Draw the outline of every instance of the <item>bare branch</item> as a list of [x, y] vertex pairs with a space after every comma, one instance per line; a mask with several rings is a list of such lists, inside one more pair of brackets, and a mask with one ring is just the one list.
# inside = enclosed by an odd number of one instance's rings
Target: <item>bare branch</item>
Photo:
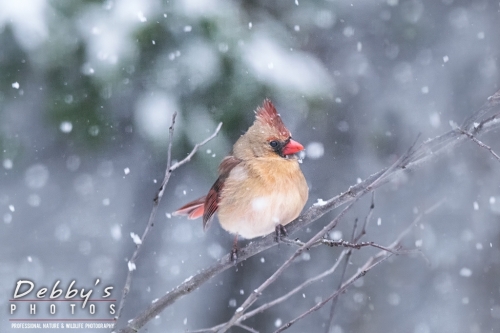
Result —
[[220, 122], [217, 127], [213, 134], [200, 143], [196, 144], [190, 153], [182, 160], [176, 163], [170, 167], [170, 172], [174, 171], [175, 170], [186, 163], [190, 161], [199, 148], [200, 147], [204, 145], [211, 140], [216, 137], [221, 128], [222, 124], [222, 122]]
[[[402, 162], [400, 166], [382, 170], [368, 177], [363, 181], [351, 187], [345, 192], [330, 199], [323, 204], [313, 205], [294, 221], [287, 225], [287, 231], [289, 235], [303, 228], [322, 217], [323, 215], [337, 207], [353, 202], [363, 195], [375, 189], [394, 178], [398, 177], [400, 173], [415, 169], [428, 160], [437, 158], [440, 154], [454, 147], [468, 138], [454, 129], [444, 134], [424, 142], [410, 152]], [[127, 326], [118, 330], [122, 333], [131, 333], [136, 332], [150, 320], [181, 297], [190, 293], [208, 280], [226, 270], [234, 265], [229, 252], [215, 264], [201, 271], [168, 292], [129, 322]], [[468, 129], [472, 127], [471, 132], [476, 136], [483, 134], [494, 129], [500, 128], [500, 107], [500, 91], [489, 98], [485, 105], [465, 121], [462, 127]], [[239, 250], [237, 262], [241, 262], [259, 253], [276, 245], [273, 233], [256, 241]], [[477, 127], [471, 125], [475, 123], [480, 123]]]
[[238, 323], [234, 325], [242, 328], [252, 333], [259, 333], [259, 332], [255, 330], [250, 327], [240, 323]]
[[[297, 321], [305, 317], [311, 313], [321, 308], [331, 300], [334, 300], [358, 279], [366, 274], [370, 270], [390, 257], [394, 253], [385, 249], [376, 255], [368, 259], [361, 269], [348, 280], [341, 285], [338, 289], [325, 300], [324, 300], [289, 322], [282, 326], [277, 330], [274, 333], [282, 332], [291, 326]], [[393, 249], [399, 246], [401, 240], [422, 217], [438, 208], [444, 201], [443, 199], [422, 213], [418, 215], [408, 227], [400, 233], [396, 239], [387, 249]], [[331, 325], [332, 313], [329, 322], [328, 329]]]
[[171, 125], [169, 129], [169, 143], [167, 153], [167, 167], [165, 171], [165, 175], [161, 185], [156, 194], [153, 201], [153, 206], [145, 229], [139, 242], [136, 242], [136, 248], [131, 258], [128, 263], [128, 272], [124, 287], [122, 291], [122, 296], [118, 307], [116, 316], [114, 318], [116, 322], [119, 319], [123, 310], [127, 296], [130, 290], [133, 272], [136, 267], [136, 261], [145, 240], [153, 226], [156, 214], [166, 186], [170, 178], [172, 171], [176, 169], [189, 161], [196, 152], [199, 147], [205, 144], [216, 136], [220, 130], [222, 123], [220, 123], [212, 135], [200, 143], [195, 145], [195, 146], [189, 155], [181, 161], [171, 166], [171, 154], [175, 120], [177, 115], [176, 111], [172, 116]]
[[[307, 280], [284, 295], [270, 302], [264, 304], [253, 310], [241, 315], [242, 316], [233, 324], [236, 325], [262, 312], [275, 305], [282, 303], [314, 282], [321, 280], [335, 272], [342, 261], [348, 262], [352, 250], [343, 250], [334, 265], [329, 269], [318, 275]], [[421, 219], [425, 215], [429, 214], [441, 206], [445, 200], [443, 199], [416, 216], [412, 222], [403, 230], [389, 246], [383, 248], [382, 252], [380, 252], [375, 256], [369, 259], [368, 261], [382, 257], [385, 251], [387, 255], [417, 253], [421, 254], [421, 252], [417, 250], [407, 250], [403, 251], [397, 250], [402, 239]], [[228, 323], [224, 323], [207, 329], [194, 331], [190, 331], [190, 333], [209, 333], [217, 332]], [[296, 240], [282, 239], [290, 244], [302, 246], [305, 244]], [[340, 281], [340, 284], [337, 289], [339, 291], [346, 282], [344, 282], [345, 266]], [[372, 203], [369, 215], [373, 212], [373, 201]], [[353, 226], [353, 235], [355, 234], [356, 226]], [[335, 300], [339, 298], [337, 297], [332, 299]]]
[[500, 156], [493, 151], [492, 148], [485, 144], [479, 140], [474, 136], [470, 133], [462, 129], [458, 129], [460, 132], [470, 138], [470, 139], [481, 147], [487, 150], [500, 162]]
[[[306, 250], [321, 245], [325, 245], [331, 247], [344, 247], [354, 249], [360, 249], [363, 247], [368, 247], [368, 246], [380, 249], [391, 253], [396, 255], [401, 254], [413, 253], [415, 251], [402, 250], [404, 251], [389, 248], [378, 244], [372, 241], [366, 242], [354, 243], [343, 240], [331, 240], [323, 238], [313, 243], [310, 248], [306, 248]], [[306, 244], [297, 239], [293, 240], [285, 238], [286, 239], [282, 239], [285, 243], [299, 246], [300, 248]]]
[[223, 327], [225, 323], [223, 323], [218, 325], [217, 325], [211, 328], [207, 328], [196, 330], [187, 330], [186, 333], [215, 333], [219, 328]]
[[121, 316], [122, 311], [124, 307], [127, 296], [130, 290], [132, 279], [132, 274], [135, 269], [135, 263], [140, 251], [141, 246], [149, 233], [154, 224], [154, 219], [156, 215], [157, 211], [158, 204], [163, 194], [165, 185], [168, 181], [170, 174], [168, 171], [170, 169], [171, 157], [172, 142], [174, 126], [177, 114], [175, 111], [172, 116], [171, 125], [169, 129], [169, 143], [167, 153], [167, 170], [162, 184], [155, 197], [152, 211], [151, 211], [149, 219], [140, 241], [136, 244], [136, 248], [131, 258], [128, 263], [128, 272], [126, 280], [124, 287], [122, 291], [122, 296], [118, 308], [116, 316], [113, 318], [117, 321]]
[[289, 298], [302, 290], [306, 287], [315, 282], [321, 280], [325, 277], [334, 273], [345, 256], [349, 250], [342, 251], [334, 265], [331, 268], [316, 276], [307, 280], [286, 294], [253, 310], [248, 312], [241, 317], [239, 321], [243, 321], [258, 314], [263, 312], [269, 308], [273, 306], [283, 302]]
[[[352, 250], [348, 250], [344, 262], [344, 266], [342, 267], [342, 271], [340, 275], [339, 284], [340, 285], [336, 288], [339, 289], [342, 285], [342, 281], [344, 281], [345, 274], [347, 271], [347, 266], [349, 263], [350, 258], [351, 260]], [[330, 326], [332, 326], [333, 321], [333, 317], [335, 313], [335, 308], [337, 305], [338, 297], [333, 299], [332, 300], [332, 305], [330, 308], [330, 316], [326, 325], [325, 331], [326, 333], [330, 332]], [[354, 223], [354, 225], [352, 229], [351, 241], [355, 241], [354, 240], [358, 226], [358, 219], [356, 219]], [[373, 195], [372, 198], [373, 200]]]
[[[373, 214], [374, 208], [375, 207], [374, 202], [374, 198], [375, 192], [373, 191], [372, 193], [370, 209], [365, 219], [361, 230], [358, 236], [356, 238], [356, 233], [358, 224], [358, 220], [355, 221], [351, 238], [351, 243], [358, 242], [366, 233], [366, 228]], [[330, 332], [331, 328], [333, 324], [333, 320], [338, 299], [338, 296], [332, 300], [332, 305], [331, 305], [329, 318], [327, 323], [325, 331], [326, 333]], [[340, 289], [345, 276], [350, 258], [352, 254], [352, 250], [349, 250], [346, 257], [337, 289]]]
[[355, 243], [359, 241], [366, 233], [366, 229], [368, 225], [371, 220], [375, 206], [375, 193], [373, 190], [372, 194], [371, 203], [369, 212], [366, 217], [364, 221], [363, 226], [358, 236], [354, 237], [353, 236], [352, 242]]
[[[297, 321], [303, 318], [313, 312], [321, 308], [331, 300], [338, 297], [342, 293], [357, 280], [378, 265], [389, 258], [393, 254], [388, 254], [384, 250], [378, 255], [370, 258], [361, 269], [342, 285], [342, 287], [336, 291], [324, 300], [320, 302], [311, 308], [307, 311], [277, 329], [274, 333], [282, 332], [287, 329], [291, 326]], [[381, 255], [382, 259], [377, 260]]]

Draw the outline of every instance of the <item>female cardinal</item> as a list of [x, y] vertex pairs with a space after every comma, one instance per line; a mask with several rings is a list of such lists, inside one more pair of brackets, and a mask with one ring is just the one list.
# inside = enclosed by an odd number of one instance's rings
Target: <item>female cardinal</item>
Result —
[[300, 213], [308, 198], [308, 186], [294, 154], [304, 149], [301, 144], [291, 139], [291, 133], [285, 126], [271, 101], [266, 99], [261, 107], [257, 108], [255, 121], [245, 134], [240, 137], [234, 145], [231, 154], [223, 159], [219, 167], [219, 177], [206, 195], [185, 205], [172, 214], [177, 215], [188, 215], [189, 220], [203, 216], [204, 230], [208, 228], [216, 212], [221, 226], [229, 232], [248, 239], [266, 235], [276, 230], [278, 238], [284, 226], [296, 218]]

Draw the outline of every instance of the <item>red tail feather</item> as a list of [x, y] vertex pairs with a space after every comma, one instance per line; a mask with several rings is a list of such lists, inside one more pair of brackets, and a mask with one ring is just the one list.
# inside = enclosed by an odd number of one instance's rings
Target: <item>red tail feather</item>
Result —
[[189, 219], [195, 219], [200, 217], [203, 215], [204, 211], [205, 196], [203, 196], [183, 206], [171, 214], [175, 216], [180, 215], [187, 215]]

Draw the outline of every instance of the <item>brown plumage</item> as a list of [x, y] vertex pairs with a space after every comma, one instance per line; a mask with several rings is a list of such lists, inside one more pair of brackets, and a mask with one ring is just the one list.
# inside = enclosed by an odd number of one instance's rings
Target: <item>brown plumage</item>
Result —
[[291, 139], [291, 133], [285, 126], [271, 101], [266, 99], [261, 107], [257, 108], [255, 121], [245, 134], [240, 137], [234, 145], [231, 155], [224, 158], [219, 167], [219, 177], [206, 195], [185, 205], [176, 211], [173, 215], [187, 215], [191, 219], [203, 216], [204, 229], [208, 228], [216, 212], [222, 227], [231, 233], [246, 238], [252, 238], [269, 234], [280, 224], [284, 226], [296, 218], [300, 213], [308, 198], [308, 189], [306, 181], [299, 167], [298, 159], [293, 155], [303, 149], [303, 145]]

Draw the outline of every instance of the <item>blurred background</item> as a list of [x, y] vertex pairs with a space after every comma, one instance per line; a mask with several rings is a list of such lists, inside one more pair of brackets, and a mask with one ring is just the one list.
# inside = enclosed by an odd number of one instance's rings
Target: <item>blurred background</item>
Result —
[[[185, 279], [212, 264], [231, 249], [233, 238], [216, 224], [204, 234], [201, 223], [169, 215], [181, 205], [206, 193], [216, 178], [217, 166], [236, 140], [253, 122], [253, 111], [267, 96], [273, 101], [295, 139], [307, 148], [302, 167], [311, 189], [308, 207], [319, 199], [326, 200], [395, 161], [421, 133], [421, 141], [451, 130], [450, 122], [460, 123], [500, 87], [500, 1], [471, 0], [249, 1], [195, 0], [173, 1], [149, 0], [68, 1], [60, 0], [4, 0], [0, 2], [0, 139], [1, 151], [0, 202], [0, 278], [1, 332], [11, 331], [8, 308], [17, 279], [26, 278], [36, 282], [36, 288], [76, 280], [78, 288], [92, 288], [96, 279], [114, 287], [112, 296], [118, 300], [127, 274], [127, 262], [135, 247], [129, 233], [142, 234], [165, 169], [168, 129], [173, 112], [178, 112], [172, 158], [183, 159], [196, 143], [210, 135], [221, 120], [224, 124], [218, 137], [202, 148], [192, 162], [175, 172], [167, 188], [153, 231], [141, 251], [121, 325]], [[396, 256], [371, 271], [340, 297], [331, 333], [364, 332], [471, 332], [500, 332], [500, 164], [486, 151], [469, 142], [376, 191], [374, 216], [364, 240], [387, 245], [422, 212], [441, 201], [439, 208], [424, 217], [403, 242], [406, 249], [420, 245], [429, 262], [418, 256]], [[243, 300], [295, 250], [281, 244], [206, 282], [200, 289], [179, 300], [147, 325], [147, 332], [180, 332], [213, 326], [229, 319]], [[305, 311], [332, 292], [339, 282], [338, 273], [307, 289], [289, 301], [245, 322], [259, 332], [270, 332]], [[308, 278], [331, 267], [342, 249], [316, 248], [301, 257], [256, 303], [261, 304], [281, 295]], [[330, 306], [292, 325], [290, 332], [325, 332]], [[363, 219], [369, 211], [369, 198], [363, 199], [331, 235], [349, 239], [355, 218]], [[353, 253], [347, 274], [352, 274], [377, 250], [367, 248]], [[330, 221], [336, 212], [331, 212], [297, 236], [303, 239]], [[497, 130], [480, 139], [500, 152]], [[44, 303], [37, 318], [47, 318]], [[27, 316], [25, 307], [17, 316]]]

